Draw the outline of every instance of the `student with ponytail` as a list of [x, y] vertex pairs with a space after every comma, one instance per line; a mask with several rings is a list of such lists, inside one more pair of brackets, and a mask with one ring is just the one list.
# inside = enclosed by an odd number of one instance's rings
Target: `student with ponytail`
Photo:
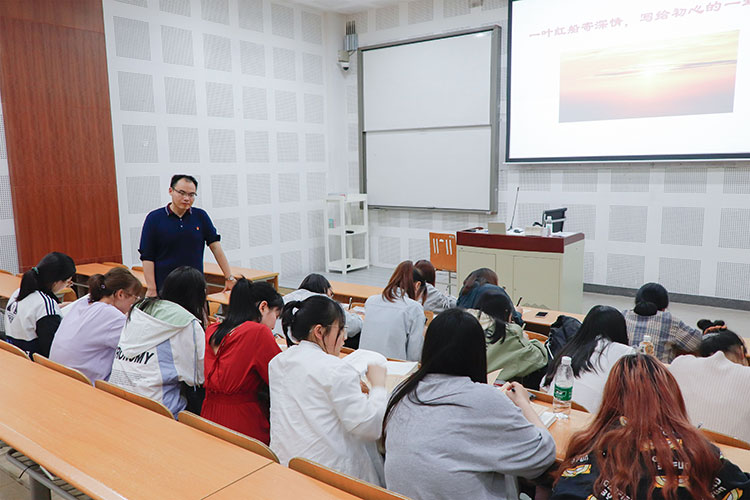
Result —
[[285, 305], [282, 314], [283, 330], [298, 343], [272, 359], [269, 365], [269, 377], [271, 408], [271, 434], [270, 445], [285, 466], [292, 457], [307, 458], [344, 473], [380, 485], [377, 469], [368, 451], [379, 437], [386, 404], [385, 367], [370, 365], [367, 376], [372, 386], [368, 394], [364, 393], [357, 370], [338, 357], [346, 336], [344, 313], [339, 305], [329, 298], [321, 295], [314, 295], [301, 302], [293, 300]]
[[206, 396], [200, 413], [203, 417], [268, 444], [269, 440], [268, 363], [281, 351], [271, 332], [283, 306], [283, 299], [267, 281], [254, 283], [242, 277], [236, 283], [231, 292], [228, 310], [224, 321], [210, 326], [206, 332], [206, 346], [204, 367]]
[[58, 298], [54, 295], [70, 284], [76, 269], [73, 259], [64, 253], [52, 252], [43, 257], [37, 265], [24, 273], [20, 288], [13, 293], [7, 303], [4, 322], [7, 340], [30, 354], [37, 353], [48, 356], [53, 339], [62, 319]]
[[677, 318], [673, 317], [667, 309], [669, 302], [668, 292], [663, 286], [657, 283], [646, 283], [636, 293], [634, 309], [624, 311], [630, 345], [637, 347], [644, 339], [644, 335], [649, 335], [655, 348], [655, 356], [661, 361], [668, 364], [680, 354], [697, 352], [701, 341], [701, 332], [687, 325]]
[[116, 267], [106, 273], [93, 275], [88, 281], [89, 293], [64, 309], [64, 317], [56, 333], [50, 352], [50, 359], [81, 371], [92, 381], [109, 379], [116, 348], [126, 321], [126, 317], [134, 303], [138, 301], [142, 290], [141, 282], [126, 268]]
[[359, 347], [378, 352], [389, 358], [416, 361], [420, 359], [424, 336], [425, 318], [423, 304], [426, 293], [426, 281], [423, 275], [410, 260], [398, 264], [382, 294], [369, 297], [365, 303], [365, 318]]

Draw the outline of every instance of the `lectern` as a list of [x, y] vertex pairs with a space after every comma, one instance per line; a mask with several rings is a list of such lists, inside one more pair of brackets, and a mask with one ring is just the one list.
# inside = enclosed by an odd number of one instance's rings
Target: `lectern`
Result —
[[457, 232], [457, 273], [460, 284], [472, 270], [484, 267], [492, 269], [498, 274], [499, 285], [504, 287], [514, 301], [521, 299], [520, 305], [582, 314], [584, 233], [568, 233], [546, 237], [540, 236], [505, 235], [489, 234], [476, 228]]

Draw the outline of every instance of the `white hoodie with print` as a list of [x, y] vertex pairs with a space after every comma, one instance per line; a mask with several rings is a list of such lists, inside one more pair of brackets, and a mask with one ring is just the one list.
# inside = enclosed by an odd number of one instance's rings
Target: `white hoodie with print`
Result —
[[137, 307], [133, 309], [120, 338], [117, 348], [109, 381], [118, 386], [161, 402], [175, 415], [186, 408], [186, 401], [180, 392], [180, 381], [190, 386], [201, 385], [204, 381], [205, 333], [198, 320], [189, 312], [177, 304], [166, 300], [157, 300], [145, 312]]

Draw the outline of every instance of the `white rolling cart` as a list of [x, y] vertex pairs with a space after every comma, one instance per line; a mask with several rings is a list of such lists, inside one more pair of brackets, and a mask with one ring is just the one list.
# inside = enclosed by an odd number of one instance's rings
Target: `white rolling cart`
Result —
[[368, 213], [367, 194], [330, 194], [326, 197], [325, 206], [325, 244], [326, 272], [336, 271], [345, 274], [349, 271], [369, 267]]

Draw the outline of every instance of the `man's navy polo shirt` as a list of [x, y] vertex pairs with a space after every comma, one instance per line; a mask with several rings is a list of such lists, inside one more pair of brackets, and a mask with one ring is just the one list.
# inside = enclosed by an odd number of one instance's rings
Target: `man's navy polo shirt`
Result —
[[220, 236], [207, 213], [203, 210], [198, 208], [191, 208], [180, 218], [168, 206], [154, 210], [147, 215], [142, 230], [139, 249], [141, 260], [153, 261], [155, 266], [155, 277], [157, 290], [160, 290], [165, 279], [170, 272], [180, 266], [191, 266], [203, 272], [203, 264], [204, 246], [220, 240]]

